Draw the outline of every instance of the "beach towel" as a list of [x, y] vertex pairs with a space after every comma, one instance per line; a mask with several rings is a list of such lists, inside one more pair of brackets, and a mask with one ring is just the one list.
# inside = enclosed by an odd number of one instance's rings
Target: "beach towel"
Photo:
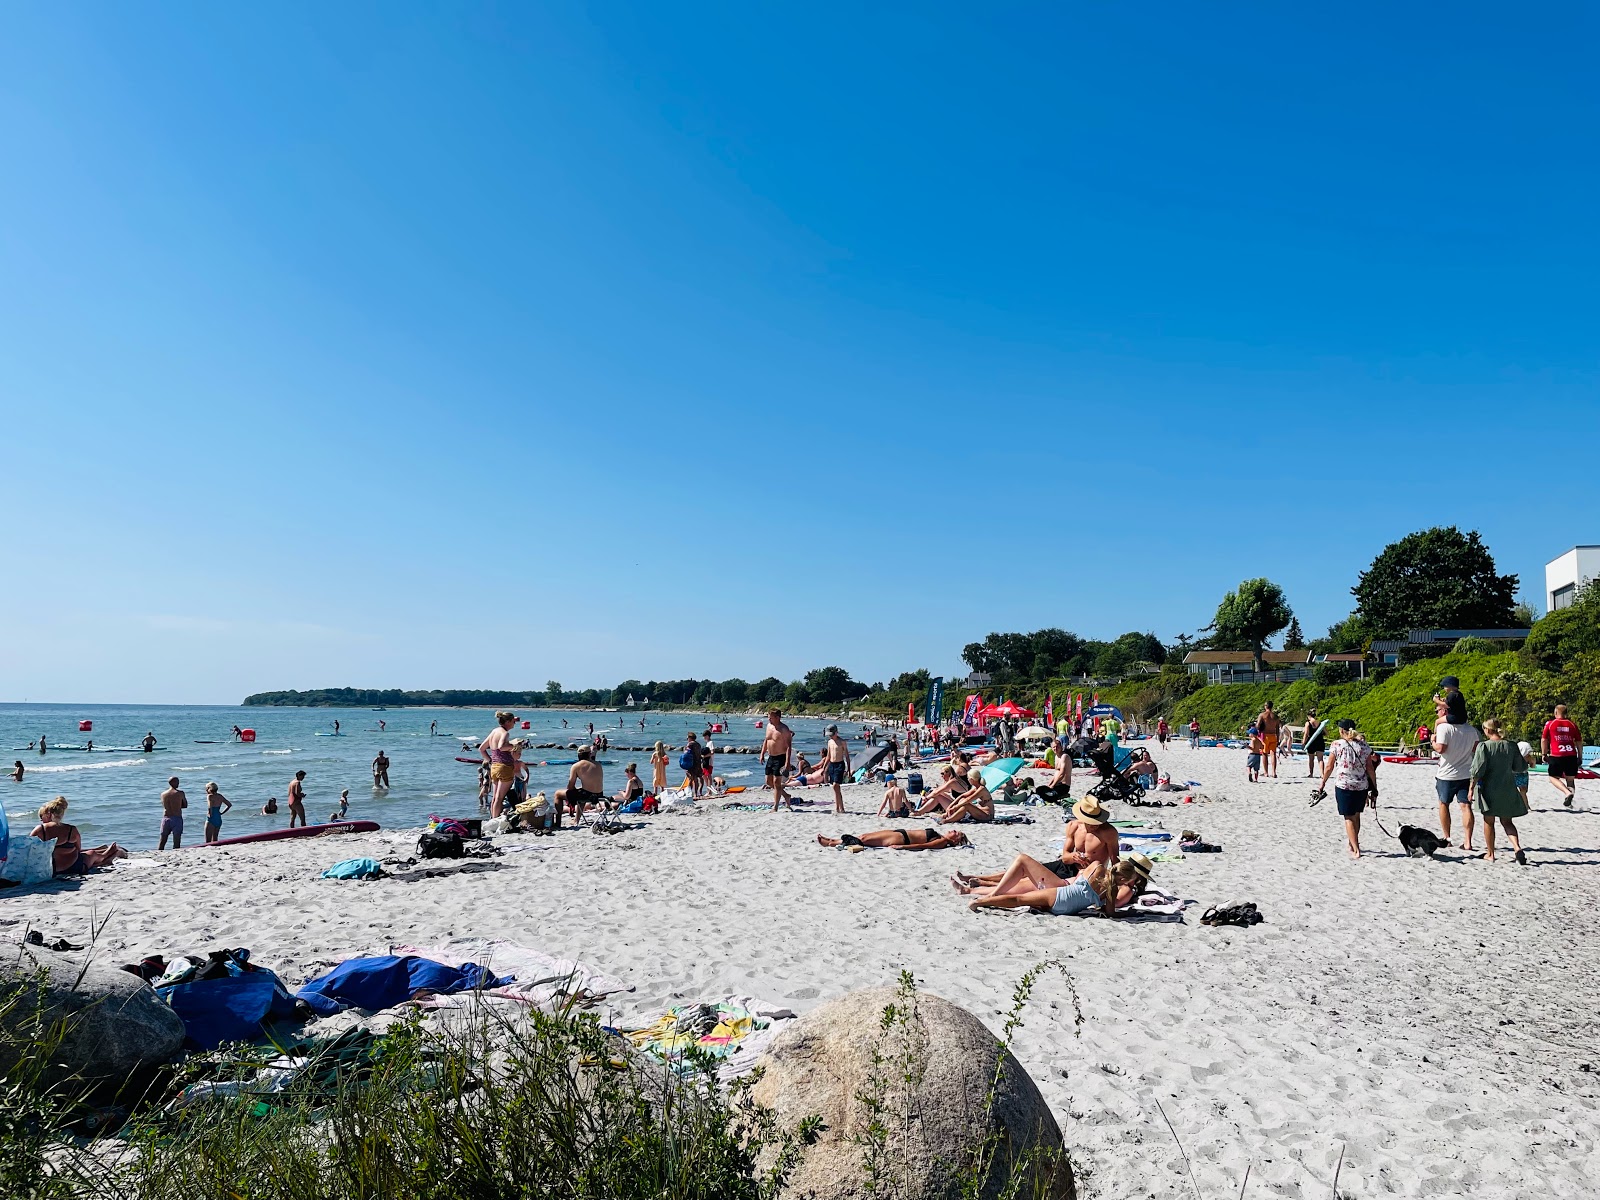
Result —
[[304, 985], [295, 995], [319, 1015], [328, 1016], [350, 1007], [377, 1011], [406, 1003], [422, 991], [444, 995], [503, 986], [514, 981], [509, 977], [499, 977], [473, 962], [452, 966], [422, 957], [388, 955], [345, 960], [328, 973]]
[[[630, 985], [577, 960], [561, 959], [512, 942], [478, 937], [462, 937], [434, 946], [391, 945], [391, 955], [419, 957], [447, 965], [473, 964], [508, 978], [503, 983], [486, 988], [485, 995], [551, 1010], [570, 997], [577, 997], [582, 1004], [634, 989]], [[464, 1001], [451, 995], [436, 995], [423, 1002], [425, 1007], [442, 1008], [459, 1006]]]
[[327, 879], [375, 879], [384, 877], [385, 873], [377, 861], [371, 858], [352, 858], [337, 863], [322, 871], [321, 877]]
[[1118, 919], [1152, 920], [1170, 922], [1182, 922], [1185, 909], [1197, 902], [1183, 899], [1153, 886], [1148, 886], [1138, 899], [1126, 908], [1118, 911]]
[[262, 1023], [270, 1017], [292, 1016], [294, 1005], [286, 987], [272, 970], [248, 964], [248, 950], [228, 950], [212, 955], [204, 973], [218, 972], [214, 978], [194, 979], [194, 969], [184, 975], [191, 981], [155, 987], [156, 992], [175, 1011], [185, 1026], [186, 1045], [207, 1052], [226, 1042], [250, 1042], [262, 1037]]
[[718, 1061], [718, 1077], [725, 1082], [747, 1073], [778, 1031], [781, 1023], [796, 1016], [792, 1010], [746, 997], [730, 997], [716, 1002], [676, 1005], [646, 1027], [624, 1032], [634, 1045], [680, 1073], [690, 1070], [684, 1051], [692, 1046]]

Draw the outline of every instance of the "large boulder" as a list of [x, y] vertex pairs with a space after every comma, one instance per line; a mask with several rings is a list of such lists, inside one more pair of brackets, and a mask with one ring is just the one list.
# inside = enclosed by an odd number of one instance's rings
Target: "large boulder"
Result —
[[[893, 1180], [872, 1192], [915, 1200], [950, 1200], [987, 1143], [993, 1151], [979, 1194], [994, 1198], [1015, 1169], [1031, 1175], [1017, 1194], [1074, 1200], [1076, 1187], [1057, 1123], [1034, 1082], [977, 1017], [943, 998], [918, 992], [909, 1005], [904, 994], [890, 987], [848, 993], [806, 1014], [777, 1036], [759, 1062], [764, 1071], [751, 1094], [755, 1102], [771, 1110], [783, 1128], [794, 1128], [805, 1116], [820, 1116], [827, 1127], [802, 1157], [784, 1192], [792, 1200], [841, 1200], [868, 1195], [869, 1170], [876, 1169]], [[868, 1137], [876, 1104], [882, 1136]], [[999, 1067], [992, 1108], [984, 1111]], [[885, 1023], [885, 1012], [892, 1004], [896, 1014]]]
[[[69, 954], [38, 950], [25, 944], [0, 945], [0, 1026], [6, 1034], [23, 1033], [41, 1014], [48, 1027], [61, 1022], [61, 1043], [53, 1058], [60, 1068], [54, 1075], [73, 1074], [93, 1082], [124, 1079], [143, 1068], [173, 1059], [181, 1050], [186, 1033], [181, 1018], [139, 977], [106, 964]], [[0, 1076], [13, 1066], [6, 1046], [0, 1042]], [[16, 1003], [5, 1002], [17, 986], [23, 987]]]

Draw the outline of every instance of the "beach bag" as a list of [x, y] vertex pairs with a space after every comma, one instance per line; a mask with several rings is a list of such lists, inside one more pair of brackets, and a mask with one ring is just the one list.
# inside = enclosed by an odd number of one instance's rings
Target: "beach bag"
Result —
[[54, 877], [52, 843], [30, 836], [19, 836], [9, 839], [7, 858], [0, 864], [0, 879], [22, 885], [46, 883]]
[[910, 795], [917, 795], [922, 793], [924, 789], [923, 775], [919, 772], [910, 772], [907, 777], [906, 791]]
[[464, 844], [459, 834], [425, 832], [419, 837], [418, 846], [419, 857], [425, 859], [458, 859], [464, 856]]
[[658, 812], [660, 808], [660, 802], [658, 797], [653, 794], [646, 794], [641, 802], [641, 812], [646, 814]]
[[697, 765], [697, 758], [692, 750], [686, 750], [679, 760], [679, 768], [686, 771], [692, 771]]

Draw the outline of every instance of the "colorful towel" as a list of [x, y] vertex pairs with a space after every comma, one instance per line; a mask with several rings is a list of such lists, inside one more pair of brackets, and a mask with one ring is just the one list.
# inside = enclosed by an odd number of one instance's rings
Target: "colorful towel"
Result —
[[794, 1018], [793, 1010], [759, 1002], [750, 997], [731, 997], [712, 1003], [676, 1005], [645, 1028], [625, 1032], [636, 1047], [668, 1064], [677, 1073], [689, 1070], [683, 1051], [692, 1046], [718, 1060], [718, 1076], [726, 1081], [746, 1073], [773, 1037], [780, 1022]]

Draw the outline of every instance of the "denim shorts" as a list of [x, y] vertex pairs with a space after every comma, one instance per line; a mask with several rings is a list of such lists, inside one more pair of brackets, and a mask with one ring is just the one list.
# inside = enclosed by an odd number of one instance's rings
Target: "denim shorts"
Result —
[[1448, 804], [1453, 800], [1459, 803], [1467, 804], [1470, 781], [1466, 779], [1453, 780], [1435, 779], [1436, 791], [1439, 804]]
[[1524, 771], [1514, 775], [1514, 786], [1524, 791], [1528, 787], [1529, 777], [1528, 772]]
[[1077, 880], [1069, 885], [1055, 889], [1055, 896], [1050, 912], [1055, 915], [1071, 915], [1099, 906], [1100, 900], [1099, 894], [1085, 880]]

